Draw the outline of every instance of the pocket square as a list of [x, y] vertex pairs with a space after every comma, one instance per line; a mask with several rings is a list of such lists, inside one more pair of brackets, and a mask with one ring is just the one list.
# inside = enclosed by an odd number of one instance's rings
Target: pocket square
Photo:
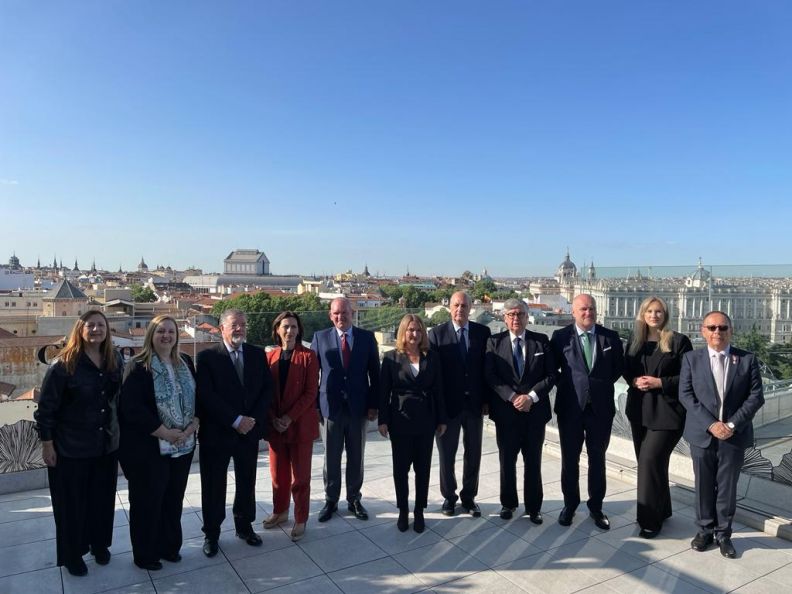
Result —
[[611, 350], [611, 348], [613, 347], [610, 346], [606, 347], [602, 349], [604, 353], [605, 352]]
[[535, 357], [546, 355], [545, 354], [544, 352], [538, 352], [533, 355]]

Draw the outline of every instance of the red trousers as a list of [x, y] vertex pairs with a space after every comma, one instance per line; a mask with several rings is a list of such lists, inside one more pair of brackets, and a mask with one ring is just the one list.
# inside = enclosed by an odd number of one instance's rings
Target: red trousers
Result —
[[273, 513], [280, 514], [289, 509], [290, 501], [290, 492], [294, 499], [295, 507], [294, 513], [295, 523], [306, 523], [309, 513], [311, 470], [311, 462], [313, 447], [313, 441], [290, 443], [274, 441], [269, 443], [269, 451], [270, 467], [273, 491]]

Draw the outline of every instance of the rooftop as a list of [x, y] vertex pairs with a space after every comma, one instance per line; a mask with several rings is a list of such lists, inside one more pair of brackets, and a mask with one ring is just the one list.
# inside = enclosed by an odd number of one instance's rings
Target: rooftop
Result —
[[128, 494], [125, 480], [119, 476], [113, 558], [107, 567], [98, 566], [88, 557], [89, 576], [78, 579], [55, 567], [55, 532], [48, 489], [0, 495], [0, 591], [25, 593], [160, 592], [316, 592], [421, 592], [450, 593], [575, 592], [602, 593], [625, 592], [781, 592], [792, 584], [792, 544], [734, 522], [737, 560], [723, 559], [716, 548], [700, 554], [690, 550], [689, 542], [695, 532], [690, 491], [674, 487], [674, 514], [656, 540], [641, 540], [635, 520], [635, 486], [610, 476], [605, 507], [613, 528], [608, 532], [598, 530], [580, 507], [571, 528], [560, 527], [556, 520], [562, 504], [559, 482], [560, 463], [546, 447], [543, 463], [545, 524], [537, 527], [522, 516], [506, 522], [498, 518], [498, 456], [493, 432], [486, 430], [478, 501], [484, 515], [478, 519], [463, 515], [442, 517], [435, 455], [425, 533], [397, 531], [389, 443], [375, 432], [369, 433], [363, 500], [372, 518], [366, 522], [356, 520], [344, 509], [328, 523], [318, 524], [315, 517], [322, 504], [322, 444], [317, 442], [314, 449], [311, 512], [305, 538], [295, 545], [288, 537], [290, 523], [273, 530], [262, 530], [260, 522], [271, 510], [272, 493], [266, 452], [260, 456], [257, 489], [258, 527], [265, 545], [257, 549], [234, 537], [230, 508], [220, 541], [221, 554], [209, 560], [202, 553], [199, 465], [194, 464], [187, 488], [182, 524], [184, 529], [183, 561], [176, 564], [166, 563], [162, 571], [148, 572], [133, 566], [128, 529]]

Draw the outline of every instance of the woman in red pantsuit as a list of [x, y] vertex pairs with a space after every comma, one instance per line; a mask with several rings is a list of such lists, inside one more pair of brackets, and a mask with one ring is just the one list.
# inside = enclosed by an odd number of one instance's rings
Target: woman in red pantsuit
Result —
[[298, 314], [286, 310], [278, 315], [273, 323], [273, 339], [278, 346], [271, 350], [267, 355], [275, 387], [270, 414], [274, 429], [269, 440], [270, 466], [273, 489], [273, 513], [263, 522], [264, 528], [271, 529], [288, 520], [291, 493], [295, 503], [295, 519], [290, 538], [296, 542], [304, 535], [309, 510], [312, 447], [319, 433], [316, 403], [319, 375], [319, 362], [314, 352], [302, 346], [303, 327]]

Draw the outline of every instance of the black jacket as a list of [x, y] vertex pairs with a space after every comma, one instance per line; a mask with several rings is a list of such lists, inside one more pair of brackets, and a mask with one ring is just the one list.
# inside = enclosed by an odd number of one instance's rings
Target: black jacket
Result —
[[77, 363], [74, 374], [69, 375], [63, 363], [58, 360], [49, 368], [44, 380], [37, 410], [34, 414], [42, 441], [52, 440], [58, 455], [75, 458], [98, 457], [117, 450], [119, 443], [119, 430], [117, 414], [118, 396], [121, 384], [122, 360], [118, 353], [116, 371], [108, 372], [97, 368], [87, 355], [82, 354]]

